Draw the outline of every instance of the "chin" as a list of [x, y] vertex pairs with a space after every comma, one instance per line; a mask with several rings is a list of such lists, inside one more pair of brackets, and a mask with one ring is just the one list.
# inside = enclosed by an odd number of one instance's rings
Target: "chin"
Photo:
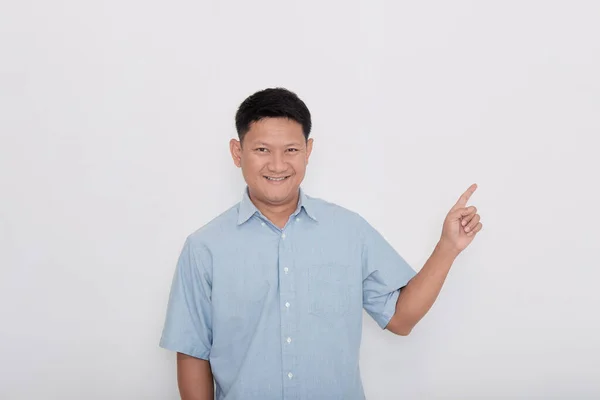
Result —
[[282, 191], [284, 190], [279, 190], [277, 191], [269, 191], [265, 193], [265, 197], [269, 202], [276, 203], [280, 203], [284, 202], [293, 196], [292, 192], [288, 190]]
[[290, 199], [294, 197], [295, 192], [300, 188], [296, 187], [287, 187], [283, 186], [281, 187], [268, 187], [261, 191], [262, 196], [267, 202], [275, 204], [283, 203]]

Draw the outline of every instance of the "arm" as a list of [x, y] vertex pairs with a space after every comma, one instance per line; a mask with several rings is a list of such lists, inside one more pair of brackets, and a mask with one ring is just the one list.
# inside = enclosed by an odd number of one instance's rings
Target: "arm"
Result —
[[177, 366], [178, 384], [181, 397], [182, 400], [214, 400], [214, 395], [213, 377], [209, 361], [205, 360], [180, 353], [177, 353]]
[[409, 334], [413, 328], [429, 310], [435, 301], [443, 285], [451, 266], [458, 254], [457, 252], [445, 247], [442, 242], [439, 242], [432, 254], [418, 274], [412, 278], [409, 282], [400, 292], [396, 305], [395, 312], [386, 329], [396, 334], [404, 336]]
[[213, 399], [213, 378], [211, 366], [208, 361], [212, 346], [212, 306], [211, 302], [212, 286], [211, 266], [204, 256], [205, 247], [200, 243], [194, 242], [193, 237], [189, 237], [186, 241], [180, 255], [172, 282], [167, 309], [167, 313], [160, 343], [161, 347], [177, 353], [177, 378], [180, 395], [183, 400], [202, 400]]
[[451, 266], [456, 258], [472, 241], [477, 233], [483, 228], [476, 207], [466, 207], [467, 202], [478, 186], [474, 183], [459, 199], [449, 212], [443, 224], [442, 235], [432, 254], [418, 274], [413, 277], [401, 291], [396, 303], [395, 313], [386, 327], [389, 331], [399, 335], [408, 335], [414, 327], [429, 310], [437, 298]]

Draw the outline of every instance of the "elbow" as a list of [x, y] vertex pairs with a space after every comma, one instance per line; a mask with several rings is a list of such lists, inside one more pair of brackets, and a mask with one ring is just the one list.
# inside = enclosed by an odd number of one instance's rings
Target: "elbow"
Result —
[[407, 326], [406, 324], [402, 324], [393, 318], [386, 327], [385, 329], [399, 336], [407, 336], [411, 333], [412, 329], [412, 326]]
[[394, 332], [392, 332], [399, 336], [407, 336], [411, 333], [412, 329], [408, 329], [404, 328], [406, 329], [401, 329]]
[[393, 330], [389, 330], [393, 333], [399, 336], [407, 336], [411, 333], [412, 329], [413, 328], [397, 328]]

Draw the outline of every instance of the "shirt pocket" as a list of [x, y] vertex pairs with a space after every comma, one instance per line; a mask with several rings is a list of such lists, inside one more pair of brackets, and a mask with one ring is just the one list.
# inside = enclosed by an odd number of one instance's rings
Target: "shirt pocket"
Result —
[[349, 286], [350, 279], [349, 274], [349, 267], [344, 265], [329, 263], [309, 266], [308, 271], [308, 289], [309, 299], [308, 310], [310, 314], [321, 317], [328, 318], [338, 318], [346, 315], [350, 309], [351, 297]]

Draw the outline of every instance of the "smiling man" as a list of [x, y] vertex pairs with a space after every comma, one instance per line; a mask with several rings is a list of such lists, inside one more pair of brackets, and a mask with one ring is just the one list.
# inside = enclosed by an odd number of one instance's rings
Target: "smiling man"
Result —
[[177, 353], [178, 386], [183, 400], [210, 399], [246, 400], [293, 399], [364, 399], [359, 363], [363, 308], [384, 329], [399, 335], [407, 335], [432, 306], [456, 257], [469, 245], [482, 227], [476, 208], [466, 206], [477, 185], [472, 185], [449, 211], [443, 223], [440, 240], [424, 266], [416, 273], [375, 228], [356, 213], [334, 204], [308, 195], [301, 188], [313, 145], [310, 112], [302, 100], [287, 89], [265, 89], [248, 97], [240, 106], [236, 115], [237, 140], [231, 139], [230, 150], [235, 165], [241, 169], [247, 185], [240, 202], [188, 236], [178, 261], [171, 289], [161, 346]]

